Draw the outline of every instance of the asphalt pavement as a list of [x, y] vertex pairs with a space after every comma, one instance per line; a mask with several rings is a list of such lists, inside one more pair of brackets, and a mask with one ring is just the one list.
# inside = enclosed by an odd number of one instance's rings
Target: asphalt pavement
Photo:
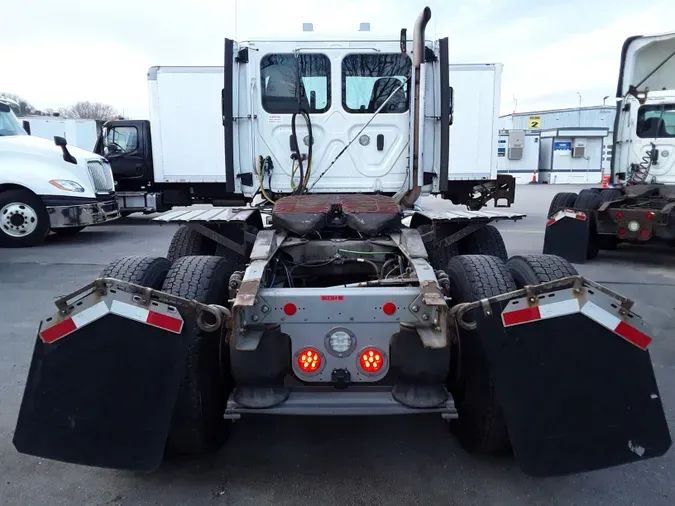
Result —
[[[151, 475], [74, 466], [18, 454], [11, 441], [39, 320], [54, 313], [53, 299], [90, 282], [108, 262], [125, 255], [164, 255], [176, 225], [154, 223], [149, 216], [135, 215], [107, 226], [93, 227], [72, 238], [51, 237], [43, 247], [0, 251], [0, 505], [104, 505], [209, 504], [250, 506], [321, 504], [327, 506], [398, 504], [481, 505], [675, 505], [675, 452], [671, 451], [661, 458], [612, 469], [559, 478], [535, 479], [523, 475], [511, 459], [484, 459], [467, 455], [448, 431], [446, 423], [436, 416], [385, 418], [307, 418], [255, 417], [237, 421], [229, 443], [213, 458], [196, 461], [171, 461]], [[636, 311], [653, 326], [655, 339], [650, 348], [660, 390], [671, 427], [675, 418], [675, 254], [665, 248], [620, 247], [616, 252], [602, 251], [598, 259], [577, 267], [582, 274], [636, 300]], [[517, 204], [511, 210], [528, 214], [522, 221], [500, 223], [510, 255], [541, 252], [546, 211], [553, 194], [563, 188], [544, 185], [526, 185], [517, 187]], [[425, 205], [444, 208], [448, 203], [427, 197]]]

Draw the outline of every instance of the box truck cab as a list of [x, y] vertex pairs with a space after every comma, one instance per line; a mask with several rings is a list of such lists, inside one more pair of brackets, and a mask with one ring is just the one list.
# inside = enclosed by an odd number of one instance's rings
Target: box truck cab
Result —
[[113, 178], [109, 164], [104, 158], [81, 149], [67, 146], [66, 138], [55, 136], [53, 141], [28, 135], [11, 108], [15, 103], [7, 99], [0, 98], [0, 246], [5, 247], [35, 246], [43, 242], [50, 230], [58, 234], [73, 235], [87, 226], [106, 222], [119, 217], [118, 205], [115, 199]]

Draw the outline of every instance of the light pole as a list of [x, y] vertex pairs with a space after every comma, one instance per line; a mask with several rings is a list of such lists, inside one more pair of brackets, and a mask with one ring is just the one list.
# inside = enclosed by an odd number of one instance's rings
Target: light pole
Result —
[[606, 101], [609, 97], [610, 96], [606, 96], [604, 97], [603, 98], [603, 106], [606, 105]]
[[582, 96], [580, 92], [576, 92], [579, 97], [579, 102], [578, 121], [578, 126], [581, 126], [581, 114], [582, 100]]

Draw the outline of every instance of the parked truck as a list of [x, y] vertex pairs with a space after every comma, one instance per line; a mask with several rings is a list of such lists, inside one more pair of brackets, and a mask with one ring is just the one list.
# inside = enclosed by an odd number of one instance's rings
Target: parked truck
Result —
[[[221, 92], [223, 85], [223, 67], [158, 67], [150, 69], [148, 77], [150, 110], [150, 120], [113, 120], [106, 122], [96, 145], [95, 152], [109, 159], [116, 182], [116, 195], [122, 214], [164, 212], [176, 206], [188, 206], [196, 203], [219, 204], [227, 201], [231, 192], [227, 190], [224, 151], [224, 139], [217, 128], [222, 127]], [[493, 147], [496, 141], [502, 64], [450, 64], [450, 85], [456, 98], [452, 122], [459, 127], [450, 130], [449, 147], [448, 180], [481, 181], [491, 182], [497, 180], [497, 161]], [[256, 179], [246, 175], [242, 181], [252, 187]], [[429, 139], [429, 150], [433, 149], [434, 139]], [[430, 187], [425, 185], [423, 195], [428, 193]], [[235, 118], [240, 122], [246, 122], [248, 118]]]
[[[585, 189], [578, 193], [562, 192], [554, 196], [549, 209], [549, 217], [562, 217], [565, 209], [572, 209], [586, 213], [590, 217], [588, 227], [580, 232], [584, 237], [577, 242], [579, 247], [588, 251], [587, 257], [592, 258], [602, 249], [614, 249], [620, 243], [646, 244], [656, 241], [664, 241], [675, 244], [675, 32], [667, 34], [629, 37], [624, 43], [621, 55], [617, 93], [617, 109], [614, 126], [610, 184], [605, 188], [600, 187]], [[550, 247], [546, 251], [556, 251]]]
[[[215, 451], [226, 442], [232, 422], [262, 415], [312, 416], [437, 414], [445, 419], [465, 449], [480, 454], [496, 454], [511, 450], [524, 472], [538, 476], [569, 474], [663, 456], [672, 443], [647, 347], [652, 339], [649, 324], [634, 313], [631, 301], [579, 275], [569, 263], [553, 255], [509, 257], [493, 220], [523, 217], [515, 213], [476, 210], [420, 210], [413, 208], [423, 190], [474, 207], [501, 192], [496, 181], [481, 184], [450, 180], [448, 142], [453, 110], [448, 73], [448, 39], [425, 41], [424, 32], [432, 12], [426, 7], [416, 21], [412, 42], [402, 30], [400, 37], [382, 40], [225, 41], [221, 119], [212, 136], [224, 139], [224, 199], [248, 205], [170, 211], [155, 219], [179, 224], [166, 257], [126, 257], [109, 264], [98, 278], [56, 301], [57, 312], [40, 323], [13, 441], [21, 453], [90, 466], [153, 471], [168, 452], [194, 456]], [[169, 152], [184, 158], [179, 144]], [[261, 193], [265, 204], [249, 205]]]
[[109, 164], [105, 159], [91, 152], [69, 146], [64, 136], [54, 135], [51, 140], [29, 135], [12, 110], [13, 101], [0, 97], [0, 247], [23, 247], [41, 244], [50, 231], [60, 235], [74, 235], [86, 227], [111, 221], [119, 217], [118, 205], [115, 198], [113, 177]]
[[22, 117], [22, 123], [26, 132], [35, 137], [41, 137], [52, 141], [55, 135], [65, 138], [70, 146], [82, 149], [89, 152], [93, 152], [98, 136], [99, 129], [97, 120], [90, 119], [66, 118], [60, 116], [53, 115], [49, 116], [32, 116]]

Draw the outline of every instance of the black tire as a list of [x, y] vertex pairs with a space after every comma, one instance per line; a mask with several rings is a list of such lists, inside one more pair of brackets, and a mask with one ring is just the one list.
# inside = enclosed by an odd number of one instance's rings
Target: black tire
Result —
[[166, 258], [158, 257], [128, 256], [116, 260], [107, 265], [101, 272], [101, 277], [109, 277], [151, 288], [158, 290], [162, 288], [164, 281], [172, 264]]
[[[469, 451], [489, 455], [498, 455], [509, 451], [511, 446], [502, 410], [495, 396], [495, 382], [490, 370], [478, 336], [470, 332], [462, 331], [460, 338], [460, 346], [454, 348], [452, 354], [455, 362], [451, 364], [451, 374], [460, 366], [461, 375], [458, 381], [449, 380], [449, 388], [455, 400], [459, 417], [451, 422], [451, 428], [464, 448]], [[451, 286], [450, 295], [455, 303], [470, 302], [516, 290], [516, 285], [504, 262], [493, 256], [471, 255], [461, 255], [450, 260], [447, 271]]]
[[[229, 371], [222, 371], [220, 334], [216, 333], [205, 333], [196, 329], [188, 337], [190, 341], [187, 359], [176, 402], [167, 440], [167, 449], [174, 454], [196, 455], [214, 452], [227, 440], [232, 425], [223, 418], [227, 400], [232, 387]], [[174, 261], [163, 285], [163, 291], [174, 295], [207, 303], [226, 305], [229, 294], [229, 278], [235, 269], [225, 258], [212, 256], [186, 256]]]
[[[439, 238], [423, 238], [423, 242], [429, 259], [429, 264], [436, 270], [446, 270], [449, 261], [452, 257], [457, 256], [459, 252], [457, 243], [452, 244], [448, 247], [442, 247], [438, 246]], [[423, 235], [432, 231], [432, 225], [422, 225], [416, 228]]]
[[185, 225], [181, 225], [174, 234], [170, 243], [167, 255], [167, 259], [172, 263], [182, 257], [200, 255], [214, 255], [216, 250], [216, 243], [212, 240]]
[[70, 227], [51, 229], [57, 235], [67, 237], [71, 237], [76, 235], [83, 230], [86, 226], [82, 226], [78, 227]]
[[594, 211], [598, 209], [602, 203], [602, 193], [594, 189], [582, 189], [579, 193], [574, 203], [574, 208], [576, 209], [588, 211]]
[[42, 244], [50, 229], [50, 222], [48, 214], [42, 200], [30, 191], [17, 189], [0, 192], [0, 247], [30, 247]]
[[221, 244], [217, 244], [215, 252], [215, 256], [224, 257], [230, 264], [234, 266], [234, 270], [245, 270], [247, 262], [245, 257], [237, 253], [231, 249]]
[[601, 203], [609, 202], [610, 201], [619, 200], [623, 195], [621, 191], [617, 189], [606, 189], [601, 192]]
[[560, 210], [563, 209], [573, 207], [577, 198], [577, 194], [569, 192], [562, 192], [555, 195], [550, 204], [548, 213], [548, 217], [550, 217]]
[[471, 234], [459, 242], [459, 252], [463, 255], [487, 255], [499, 258], [505, 263], [508, 259], [508, 255], [506, 247], [500, 232], [497, 228], [492, 225], [486, 225]]
[[538, 254], [540, 255], [521, 255], [512, 257], [507, 261], [507, 266], [518, 288], [522, 288], [526, 285], [534, 285], [567, 277], [579, 275], [577, 271], [568, 261], [561, 257], [554, 255]]

